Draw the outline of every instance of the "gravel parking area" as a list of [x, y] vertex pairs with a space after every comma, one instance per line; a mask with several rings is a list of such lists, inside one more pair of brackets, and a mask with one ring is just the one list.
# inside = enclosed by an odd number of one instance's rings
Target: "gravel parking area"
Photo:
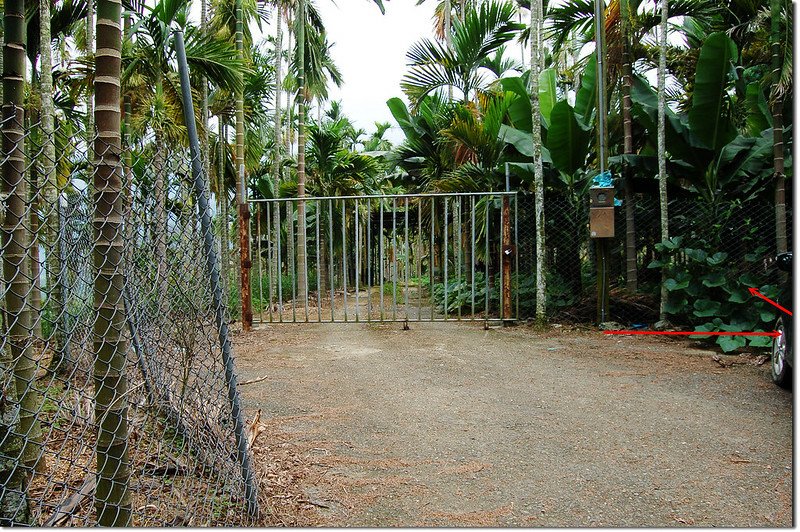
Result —
[[524, 326], [484, 330], [481, 324], [425, 324], [405, 331], [398, 325], [280, 324], [235, 337], [237, 364], [243, 381], [267, 375], [268, 379], [241, 387], [249, 418], [260, 408], [266, 429], [257, 442], [256, 459], [270, 483], [266, 495], [276, 524], [340, 526], [783, 526], [792, 526], [792, 395], [770, 383], [768, 364], [757, 366], [755, 356], [722, 356], [724, 367], [694, 343], [663, 338], [606, 336], [597, 332], [557, 326], [541, 333]]

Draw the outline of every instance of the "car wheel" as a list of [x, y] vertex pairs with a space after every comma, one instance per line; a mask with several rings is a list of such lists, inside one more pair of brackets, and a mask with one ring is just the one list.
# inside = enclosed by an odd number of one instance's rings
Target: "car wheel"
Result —
[[787, 361], [787, 350], [791, 349], [791, 342], [788, 341], [786, 329], [783, 318], [779, 318], [775, 326], [775, 330], [780, 334], [773, 339], [771, 359], [771, 373], [773, 382], [782, 387], [787, 389], [791, 388], [792, 370]]

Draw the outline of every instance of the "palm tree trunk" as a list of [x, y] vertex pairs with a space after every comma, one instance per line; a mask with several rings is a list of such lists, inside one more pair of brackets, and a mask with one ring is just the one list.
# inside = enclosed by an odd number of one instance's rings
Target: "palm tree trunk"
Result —
[[[250, 214], [247, 202], [247, 190], [244, 159], [244, 103], [243, 90], [240, 86], [236, 93], [236, 157], [237, 185], [237, 196], [240, 252], [240, 279], [242, 322], [244, 332], [248, 332], [252, 326], [252, 307], [250, 277], [250, 270], [251, 266], [249, 224]], [[240, 60], [244, 60], [243, 41], [243, 21], [242, 0], [236, 0], [236, 45], [237, 55]]]
[[[452, 11], [451, 0], [444, 0], [444, 28], [443, 28], [446, 45], [448, 50], [452, 50], [452, 34], [451, 25]], [[453, 96], [453, 86], [448, 84], [448, 100], [452, 102]]]
[[782, 66], [781, 55], [781, 43], [780, 22], [781, 0], [771, 0], [770, 4], [771, 12], [771, 34], [770, 38], [772, 55], [772, 90], [771, 98], [773, 121], [773, 163], [775, 182], [775, 194], [776, 244], [777, 252], [784, 252], [788, 250], [787, 240], [786, 217], [785, 182], [784, 144], [783, 137], [783, 98], [778, 88]]
[[0, 352], [2, 359], [2, 392], [5, 400], [0, 402], [0, 451], [5, 457], [0, 463], [0, 472], [4, 480], [4, 489], [0, 493], [0, 525], [32, 524], [26, 491], [30, 479], [29, 470], [23, 466], [39, 453], [22, 435], [40, 432], [35, 416], [41, 400], [31, 387], [36, 372], [31, 334], [32, 324], [31, 308], [27, 301], [32, 285], [29, 274], [31, 235], [25, 220], [29, 209], [27, 183], [25, 177], [24, 114], [24, 79], [26, 64], [24, 48], [26, 41], [25, 0], [6, 0], [4, 8], [4, 53], [3, 88], [2, 191], [7, 197], [2, 232], [2, 249], [3, 275], [6, 284], [5, 303], [7, 348]]
[[[668, 209], [665, 134], [665, 123], [666, 101], [665, 88], [668, 8], [668, 0], [660, 0], [661, 8], [661, 20], [659, 32], [660, 41], [659, 46], [658, 87], [658, 144], [657, 148], [659, 191], [661, 239], [664, 243], [669, 239], [668, 220]], [[662, 269], [662, 275], [659, 318], [661, 322], [667, 318], [665, 308], [667, 301], [668, 293], [665, 283], [667, 276], [667, 269], [665, 265]]]
[[98, 525], [103, 526], [128, 526], [131, 519], [131, 501], [128, 487], [130, 474], [128, 452], [126, 355], [128, 348], [125, 313], [122, 298], [124, 283], [123, 260], [123, 221], [124, 201], [122, 182], [120, 115], [121, 0], [97, 0], [97, 49], [95, 87], [96, 100], [95, 115], [98, 133], [95, 143], [95, 168], [94, 181], [95, 201], [94, 218], [95, 229], [94, 262], [96, 267], [94, 293], [97, 316], [94, 327], [94, 349], [97, 354], [94, 365], [95, 403], [95, 419], [100, 422], [97, 439], [97, 482], [95, 496]]
[[[201, 122], [203, 126], [201, 141], [201, 154], [205, 178], [210, 180], [211, 161], [211, 157], [209, 141], [210, 135], [208, 127], [209, 123], [209, 101], [208, 80], [206, 76], [201, 77]], [[206, 29], [208, 24], [208, 0], [201, 0], [201, 28]]]
[[[94, 101], [92, 93], [92, 86], [87, 87], [86, 103], [87, 107], [86, 116], [87, 120], [86, 135], [87, 157], [88, 161], [93, 161], [93, 157], [92, 153], [95, 133], [95, 124]], [[94, 52], [94, 43], [95, 39], [94, 34], [95, 30], [94, 13], [94, 0], [89, 0], [87, 5], [86, 26], [86, 37], [87, 55], [91, 57]]]
[[[30, 186], [28, 190], [30, 208], [28, 213], [29, 217], [29, 227], [32, 234], [32, 244], [30, 248], [30, 273], [33, 283], [29, 299], [34, 312], [33, 319], [33, 331], [35, 342], [41, 343], [43, 338], [42, 331], [42, 303], [40, 245], [42, 241], [40, 214], [42, 203], [39, 169], [37, 165], [31, 164], [29, 172], [29, 178]], [[35, 107], [29, 110], [27, 133], [29, 145], [28, 154], [35, 154], [41, 140], [31, 134], [38, 128], [39, 120], [39, 110]], [[38, 87], [38, 81], [35, 70], [32, 65], [31, 70], [31, 86]]]
[[155, 137], [155, 152], [153, 158], [153, 162], [155, 174], [154, 189], [155, 202], [154, 229], [153, 234], [154, 240], [156, 275], [156, 283], [159, 299], [159, 310], [163, 319], [168, 309], [168, 301], [167, 297], [168, 285], [167, 250], [167, 214], [166, 199], [167, 195], [165, 177], [167, 171], [165, 167], [164, 141], [161, 134], [156, 130]]
[[299, 0], [297, 18], [298, 74], [298, 164], [297, 168], [298, 190], [298, 198], [301, 198], [297, 205], [298, 226], [297, 243], [297, 251], [298, 291], [304, 302], [308, 299], [306, 243], [306, 228], [305, 203], [302, 199], [305, 195], [305, 153], [306, 149], [305, 142], [306, 138], [305, 123], [307, 111], [306, 106], [305, 65], [305, 25], [306, 21], [305, 6], [305, 0]]
[[[282, 67], [283, 39], [282, 16], [280, 7], [277, 14], [276, 27], [275, 89], [274, 142], [273, 171], [273, 180], [275, 195], [278, 198], [282, 164], [282, 136], [281, 121]], [[275, 251], [272, 255], [272, 260], [270, 264], [270, 281], [269, 288], [271, 301], [276, 293], [276, 280], [280, 274], [279, 269], [280, 259]], [[272, 204], [273, 212], [272, 226], [273, 234], [269, 237], [272, 243], [277, 242], [277, 234], [280, 229], [280, 223], [279, 203]]]
[[220, 222], [220, 260], [221, 276], [224, 290], [227, 298], [227, 291], [230, 281], [230, 245], [229, 224], [228, 195], [225, 182], [225, 146], [227, 142], [226, 126], [221, 115], [218, 120], [218, 146], [217, 177], [218, 181], [217, 192], [218, 209]]
[[534, 176], [535, 225], [536, 229], [536, 321], [542, 325], [546, 320], [546, 274], [545, 263], [546, 259], [545, 240], [544, 197], [543, 172], [541, 149], [541, 119], [539, 97], [539, 77], [542, 67], [541, 34], [543, 19], [542, 0], [531, 0], [530, 26], [531, 36], [530, 98], [531, 100]]
[[[46, 245], [47, 284], [50, 295], [47, 301], [52, 311], [54, 329], [55, 355], [51, 363], [53, 369], [66, 362], [65, 337], [61, 324], [66, 310], [63, 288], [61, 282], [61, 242], [58, 237], [61, 217], [60, 206], [60, 195], [55, 170], [56, 153], [54, 133], [54, 110], [52, 77], [51, 24], [41, 23], [40, 28], [40, 72], [41, 124], [43, 139], [43, 155], [42, 164], [46, 220]], [[42, 1], [39, 3], [40, 13], [40, 21], [50, 21], [50, 2]]]
[[[623, 148], [626, 155], [633, 153], [632, 119], [631, 114], [632, 105], [630, 92], [632, 84], [630, 42], [629, 0], [620, 0], [622, 42], [623, 52], [622, 107], [624, 141]], [[626, 160], [623, 166], [624, 192], [626, 224], [626, 289], [631, 293], [635, 293], [638, 286], [638, 277], [634, 211], [634, 196], [632, 179], [633, 175], [630, 166]]]

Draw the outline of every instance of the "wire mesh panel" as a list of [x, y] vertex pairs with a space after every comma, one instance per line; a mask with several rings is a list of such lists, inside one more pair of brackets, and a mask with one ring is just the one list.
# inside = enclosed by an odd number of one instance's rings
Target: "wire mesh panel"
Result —
[[[721, 279], [704, 279], [723, 270], [729, 286], [745, 280], [752, 286], [773, 285], [778, 282], [778, 271], [764, 267], [776, 253], [774, 204], [764, 200], [718, 202], [712, 205], [693, 197], [679, 196], [669, 201], [669, 233], [676, 243], [669, 259], [670, 271], [690, 268], [693, 275], [706, 281], [706, 288], [720, 287]], [[547, 297], [548, 317], [586, 323], [596, 321], [597, 275], [598, 270], [596, 244], [589, 234], [589, 196], [549, 193], [545, 202], [545, 260], [547, 275]], [[651, 323], [658, 320], [662, 252], [658, 248], [661, 241], [660, 209], [657, 197], [636, 195], [632, 229], [635, 234], [633, 250], [638, 280], [636, 292], [627, 290], [626, 220], [624, 206], [615, 209], [615, 237], [610, 239], [608, 267], [610, 302], [610, 320], [626, 323]], [[537, 258], [535, 237], [534, 198], [532, 194], [519, 194], [520, 318], [534, 317], [535, 308], [535, 267]], [[787, 206], [788, 241], [791, 242], [791, 206]], [[696, 257], [706, 256], [703, 262], [693, 261], [696, 249]], [[724, 264], [708, 260], [716, 255]]]
[[[515, 320], [517, 316], [516, 288], [518, 276], [518, 266], [514, 256], [516, 251], [516, 193], [465, 193], [461, 194], [420, 194], [350, 197], [305, 198], [306, 226], [301, 229], [297, 214], [298, 198], [252, 201], [255, 260], [253, 264], [254, 321], [262, 323], [302, 322], [386, 322], [484, 320]], [[306, 252], [299, 255], [297, 235], [305, 229]]]
[[[62, 123], [52, 137], [45, 138], [38, 124], [26, 126], [21, 142], [27, 155], [14, 175], [4, 172], [2, 222], [3, 283], [0, 288], [2, 306], [0, 428], [0, 521], [4, 524], [94, 526], [97, 508], [120, 500], [115, 511], [130, 512], [133, 526], [242, 526], [255, 524], [254, 485], [256, 481], [246, 453], [237, 452], [244, 437], [233, 368], [222, 361], [228, 333], [218, 325], [198, 212], [198, 198], [191, 186], [188, 153], [160, 146], [158, 141], [133, 147], [122, 154], [122, 212], [99, 213], [94, 203], [103, 199], [92, 187], [98, 162], [90, 147], [94, 141], [72, 136], [68, 121]], [[125, 318], [116, 345], [125, 347], [119, 362], [104, 359], [113, 324], [100, 321], [103, 308]], [[122, 264], [109, 266], [110, 253], [101, 246], [118, 246]], [[114, 266], [122, 272], [122, 288], [107, 281]], [[96, 407], [110, 389], [115, 395], [105, 412]], [[119, 229], [108, 234], [108, 220], [121, 213]], [[107, 413], [125, 404], [119, 416]], [[99, 426], [106, 444], [98, 446]], [[5, 136], [4, 153], [13, 140]]]

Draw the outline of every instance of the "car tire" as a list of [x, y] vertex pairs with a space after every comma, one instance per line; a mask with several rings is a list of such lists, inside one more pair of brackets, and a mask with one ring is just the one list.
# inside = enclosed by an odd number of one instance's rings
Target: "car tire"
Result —
[[790, 389], [792, 380], [792, 369], [788, 363], [786, 358], [791, 358], [791, 351], [792, 347], [790, 339], [788, 336], [789, 332], [784, 321], [783, 316], [776, 321], [775, 330], [781, 334], [773, 339], [771, 358], [771, 374], [773, 382], [779, 386], [786, 389]]

